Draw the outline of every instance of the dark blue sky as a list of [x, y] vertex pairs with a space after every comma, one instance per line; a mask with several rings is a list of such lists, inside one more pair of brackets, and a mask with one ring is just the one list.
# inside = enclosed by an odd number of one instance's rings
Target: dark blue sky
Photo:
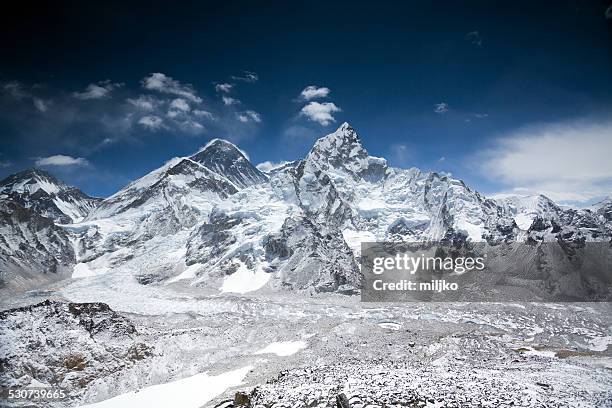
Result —
[[[543, 140], [558, 146], [589, 133], [583, 144], [565, 147], [573, 151], [588, 143], [585, 155], [607, 150], [612, 108], [612, 20], [605, 17], [606, 4], [592, 1], [546, 2], [366, 2], [311, 2], [278, 2], [262, 5], [251, 2], [181, 5], [143, 3], [131, 6], [112, 4], [94, 7], [75, 4], [33, 7], [1, 16], [2, 60], [0, 64], [0, 177], [37, 163], [88, 193], [101, 196], [109, 195], [131, 180], [155, 168], [173, 156], [189, 154], [215, 136], [230, 139], [247, 151], [254, 163], [302, 158], [316, 139], [348, 120], [357, 130], [370, 154], [387, 158], [392, 165], [446, 171], [487, 193], [544, 191], [562, 201], [587, 201], [609, 193], [612, 173], [587, 171], [580, 161], [569, 171], [565, 166], [545, 178], [526, 178], [519, 170], [529, 165], [538, 174]], [[334, 104], [333, 121], [299, 113], [310, 102]], [[309, 85], [330, 88], [327, 97], [307, 100], [298, 96]], [[551, 150], [555, 164], [566, 158], [563, 151]], [[176, 98], [188, 103], [188, 111], [170, 105]], [[232, 84], [230, 92], [215, 90], [215, 84]], [[152, 82], [150, 73], [162, 73], [162, 84]], [[222, 96], [239, 100], [240, 104], [224, 105]], [[329, 110], [331, 105], [313, 105], [314, 111]], [[493, 170], [500, 156], [503, 172]], [[148, 111], [135, 103], [149, 101]], [[257, 79], [245, 77], [245, 70], [255, 74]], [[579, 195], [564, 194], [578, 187]]]

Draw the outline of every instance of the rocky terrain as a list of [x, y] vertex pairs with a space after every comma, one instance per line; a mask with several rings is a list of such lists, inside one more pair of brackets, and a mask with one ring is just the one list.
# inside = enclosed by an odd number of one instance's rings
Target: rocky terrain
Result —
[[[142, 298], [129, 305], [103, 291], [98, 297], [109, 300], [115, 312], [98, 305], [51, 303], [4, 312], [0, 321], [3, 358], [11, 364], [2, 376], [3, 383], [57, 384], [57, 380], [70, 391], [70, 398], [47, 406], [68, 407], [99, 402], [94, 407], [124, 406], [112, 397], [124, 398], [126, 406], [140, 406], [141, 399], [161, 388], [174, 407], [234, 405], [235, 393], [245, 393], [251, 406], [335, 406], [339, 395], [345, 395], [351, 406], [386, 405], [453, 407], [513, 406], [530, 407], [608, 407], [612, 402], [612, 331], [610, 304], [507, 304], [449, 303], [363, 304], [355, 297], [332, 294], [299, 295], [274, 292], [241, 296], [198, 293], [199, 289], [181, 284], [149, 296], [149, 304]], [[206, 381], [239, 371], [239, 379], [220, 388], [213, 396], [200, 394], [213, 385]], [[81, 355], [85, 366], [64, 364], [68, 356]], [[200, 396], [196, 403], [181, 403], [181, 392]], [[30, 304], [50, 293], [35, 293], [18, 301]], [[182, 387], [203, 373], [208, 374], [192, 387]], [[70, 311], [74, 307], [88, 310], [79, 316]]]

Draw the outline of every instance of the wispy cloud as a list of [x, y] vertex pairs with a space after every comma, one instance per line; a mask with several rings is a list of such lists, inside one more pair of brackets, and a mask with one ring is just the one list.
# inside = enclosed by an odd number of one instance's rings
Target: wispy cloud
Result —
[[145, 111], [151, 111], [157, 108], [161, 103], [161, 101], [148, 95], [141, 95], [137, 98], [128, 98], [127, 101], [129, 104], [139, 109]]
[[612, 193], [612, 133], [612, 122], [579, 121], [571, 123], [541, 125], [522, 128], [498, 139], [492, 147], [477, 154], [474, 161], [481, 164], [478, 167], [479, 172], [492, 180], [502, 183], [506, 190], [500, 192], [513, 192], [523, 194], [545, 194], [554, 200], [565, 201], [583, 201]]
[[441, 102], [439, 103], [434, 105], [434, 112], [438, 114], [444, 114], [448, 112], [449, 108], [448, 104], [445, 102]]
[[300, 94], [300, 98], [304, 100], [310, 100], [327, 97], [331, 92], [329, 88], [325, 87], [320, 87], [311, 85], [302, 90]]
[[179, 96], [196, 103], [200, 103], [202, 100], [197, 94], [194, 88], [189, 84], [183, 84], [169, 76], [162, 73], [151, 73], [150, 75], [144, 78], [141, 82], [142, 86], [146, 89]]
[[235, 76], [231, 76], [232, 79], [238, 81], [246, 82], [251, 83], [257, 82], [259, 78], [258, 76], [255, 72], [249, 71], [243, 71], [242, 75]]
[[180, 98], [175, 98], [177, 99], [172, 100], [170, 104], [170, 108], [186, 112], [190, 111], [190, 107], [188, 103], [184, 99]]
[[248, 111], [241, 112], [237, 114], [239, 121], [244, 123], [253, 122], [260, 123], [261, 121], [261, 115], [258, 113], [252, 110], [246, 110]]
[[17, 81], [11, 81], [3, 84], [2, 88], [4, 92], [17, 99], [21, 99], [23, 98], [30, 97], [30, 94], [24, 90], [23, 85]]
[[48, 103], [43, 100], [43, 99], [34, 97], [36, 98], [33, 98], [33, 104], [36, 109], [41, 112], [46, 112], [48, 109]]
[[215, 90], [218, 92], [228, 93], [232, 91], [233, 85], [228, 83], [221, 83], [215, 85]]
[[164, 127], [164, 123], [162, 119], [160, 117], [153, 115], [147, 115], [142, 117], [141, 117], [138, 122], [139, 124], [148, 129], [151, 130], [155, 131], [160, 129]]
[[35, 166], [45, 167], [50, 166], [57, 167], [80, 166], [86, 166], [90, 165], [89, 161], [84, 158], [78, 157], [77, 158], [67, 155], [54, 155], [53, 156], [37, 158], [35, 162]]
[[99, 99], [109, 97], [110, 93], [115, 89], [124, 85], [120, 83], [114, 83], [109, 80], [106, 80], [95, 83], [90, 83], [83, 91], [79, 92], [74, 92], [73, 95], [75, 98], [83, 100], [95, 99]]
[[240, 103], [241, 102], [237, 99], [227, 96], [223, 96], [222, 99], [223, 103], [227, 106], [236, 105]]
[[31, 101], [33, 107], [38, 111], [43, 113], [47, 111], [51, 102], [40, 97], [35, 96], [30, 90], [26, 90], [24, 86], [20, 82], [16, 81], [10, 81], [2, 84], [2, 92], [17, 100]]
[[326, 126], [336, 121], [332, 114], [336, 112], [340, 112], [342, 110], [332, 102], [326, 102], [322, 103], [316, 102], [310, 102], [300, 110], [300, 114], [306, 117], [308, 120], [316, 122], [323, 126]]
[[264, 162], [257, 164], [256, 167], [259, 170], [263, 172], [268, 172], [273, 169], [280, 167], [291, 162], [287, 161], [274, 162], [270, 161], [264, 161]]
[[196, 109], [191, 112], [195, 115], [195, 116], [205, 118], [211, 120], [216, 120], [216, 117], [211, 112], [199, 109]]

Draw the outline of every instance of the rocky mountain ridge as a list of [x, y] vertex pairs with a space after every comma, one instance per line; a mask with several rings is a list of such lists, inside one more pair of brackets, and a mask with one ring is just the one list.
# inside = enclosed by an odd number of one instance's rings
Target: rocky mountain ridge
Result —
[[[56, 235], [51, 241], [64, 248], [73, 248], [74, 256], [66, 255], [65, 264], [75, 265], [75, 277], [91, 276], [119, 270], [141, 283], [167, 284], [186, 279], [194, 285], [215, 286], [223, 291], [244, 293], [265, 287], [323, 291], [353, 291], [360, 286], [359, 258], [361, 241], [439, 241], [536, 242], [562, 240], [575, 241], [609, 241], [612, 236], [612, 203], [606, 202], [590, 209], [565, 209], [543, 196], [492, 200], [466, 186], [464, 182], [439, 173], [389, 167], [386, 160], [369, 155], [352, 127], [345, 122], [334, 132], [318, 140], [306, 157], [264, 174], [231, 142], [215, 139], [193, 156], [173, 159], [99, 203], [82, 221], [63, 226], [49, 225]], [[8, 241], [22, 241], [21, 245], [39, 245], [22, 237], [4, 221], [0, 253], [8, 261], [17, 254]], [[5, 194], [0, 201], [13, 202], [12, 196]], [[31, 225], [22, 217], [21, 222], [26, 229]]]

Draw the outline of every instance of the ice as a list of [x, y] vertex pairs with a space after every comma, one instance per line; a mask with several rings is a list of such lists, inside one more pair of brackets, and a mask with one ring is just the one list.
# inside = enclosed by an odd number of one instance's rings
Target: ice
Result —
[[72, 274], [72, 278], [83, 278], [95, 276], [99, 274], [101, 274], [105, 272], [105, 270], [100, 270], [92, 271], [86, 263], [79, 263], [74, 266], [74, 268]]
[[366, 231], [358, 231], [350, 229], [346, 229], [342, 231], [343, 237], [349, 247], [354, 253], [356, 258], [359, 258], [361, 253], [361, 242], [376, 242], [376, 236], [372, 232]]
[[522, 230], [528, 230], [531, 226], [533, 222], [535, 215], [531, 214], [522, 213], [517, 215], [514, 219], [518, 227]]
[[199, 408], [228, 389], [242, 384], [245, 377], [253, 367], [246, 366], [241, 368], [213, 376], [203, 373], [168, 383], [148, 387], [114, 397], [104, 401], [83, 406], [83, 408], [131, 408], [135, 407], [160, 408], [174, 407], [187, 408]]
[[260, 267], [255, 270], [255, 272], [251, 271], [243, 262], [239, 261], [239, 268], [232, 274], [225, 278], [220, 289], [223, 292], [239, 293], [242, 294], [249, 292], [255, 291], [261, 288], [269, 281], [271, 274], [266, 272]]
[[294, 354], [303, 349], [307, 347], [307, 343], [304, 341], [288, 341], [284, 342], [274, 342], [270, 344], [264, 348], [257, 351], [254, 354], [258, 355], [263, 354], [275, 354], [282, 357], [289, 356]]

